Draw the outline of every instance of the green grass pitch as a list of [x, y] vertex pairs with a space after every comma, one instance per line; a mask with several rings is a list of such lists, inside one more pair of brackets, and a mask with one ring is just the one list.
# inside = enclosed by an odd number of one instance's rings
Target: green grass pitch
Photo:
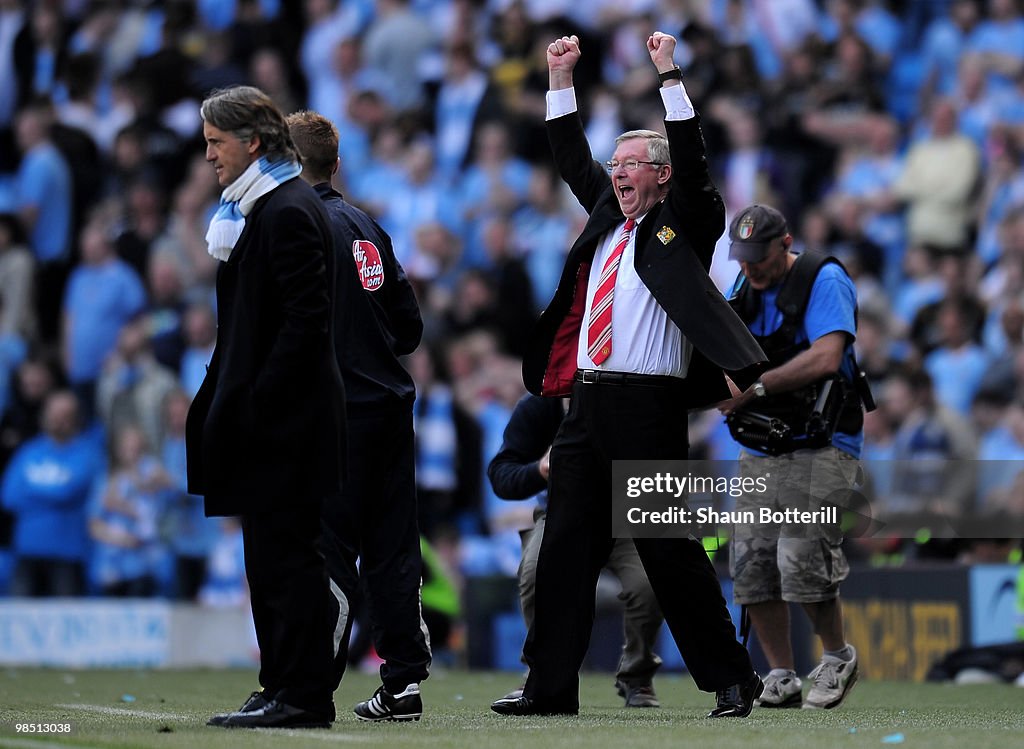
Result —
[[[1024, 745], [1024, 689], [1008, 685], [959, 686], [861, 681], [843, 707], [831, 711], [757, 710], [747, 719], [710, 721], [703, 717], [715, 699], [698, 691], [688, 677], [665, 674], [655, 679], [662, 709], [623, 709], [608, 674], [585, 674], [581, 687], [582, 709], [578, 718], [508, 718], [490, 713], [488, 703], [516, 685], [517, 675], [485, 672], [438, 671], [422, 686], [426, 713], [419, 723], [363, 724], [352, 715], [351, 706], [370, 695], [378, 683], [376, 677], [351, 672], [336, 695], [339, 719], [331, 730], [229, 730], [206, 727], [204, 722], [211, 713], [236, 708], [256, 685], [253, 671], [81, 671], [8, 668], [0, 672], [0, 747], [114, 747], [184, 749], [258, 749], [276, 747], [383, 746], [390, 748], [439, 747], [458, 749], [615, 747], [729, 749], [851, 749], [895, 744], [925, 749], [1004, 749]], [[16, 723], [57, 723], [72, 722], [72, 734], [31, 735], [15, 732]]]

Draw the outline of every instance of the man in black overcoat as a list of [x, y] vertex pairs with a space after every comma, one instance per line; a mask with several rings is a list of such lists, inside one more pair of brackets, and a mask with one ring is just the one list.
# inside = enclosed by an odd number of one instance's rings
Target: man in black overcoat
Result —
[[254, 693], [237, 712], [214, 716], [209, 723], [229, 727], [328, 727], [335, 718], [332, 693], [333, 603], [323, 558], [316, 547], [323, 501], [339, 496], [345, 461], [344, 389], [334, 354], [332, 331], [334, 260], [328, 219], [317, 193], [298, 177], [301, 170], [283, 115], [263, 92], [251, 87], [236, 87], [214, 93], [201, 104], [207, 157], [225, 190], [207, 235], [209, 251], [220, 260], [217, 277], [218, 337], [207, 375], [189, 411], [187, 426], [188, 490], [204, 496], [207, 516], [240, 515], [244, 541], [245, 566], [260, 654], [260, 692]]

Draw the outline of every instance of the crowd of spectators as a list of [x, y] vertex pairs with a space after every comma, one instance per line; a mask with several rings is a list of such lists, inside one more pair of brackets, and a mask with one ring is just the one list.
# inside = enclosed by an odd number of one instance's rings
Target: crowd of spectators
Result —
[[[519, 360], [533, 320], [556, 286], [565, 253], [585, 216], [552, 171], [543, 124], [547, 83], [544, 48], [553, 37], [576, 33], [584, 53], [576, 72], [577, 98], [597, 160], [608, 159], [616, 134], [636, 127], [662, 128], [660, 99], [644, 41], [655, 28], [680, 37], [677, 61], [702, 121], [715, 177], [730, 214], [755, 201], [776, 205], [788, 216], [798, 246], [839, 256], [857, 282], [860, 308], [858, 352], [880, 406], [867, 417], [866, 463], [877, 464], [874, 501], [899, 509], [1024, 514], [1024, 482], [1004, 463], [1024, 457], [1024, 10], [1016, 0], [307, 0], [0, 0], [0, 466], [3, 470], [0, 579], [11, 593], [165, 595], [233, 602], [241, 593], [237, 524], [203, 518], [201, 501], [184, 490], [183, 419], [215, 343], [214, 274], [203, 236], [220, 195], [213, 170], [204, 162], [199, 103], [214, 88], [245, 83], [263, 88], [285, 112], [311, 108], [333, 119], [341, 133], [340, 191], [381, 221], [417, 290], [426, 325], [425, 342], [407, 363], [417, 383], [417, 464], [422, 531], [461, 574], [516, 573], [519, 529], [531, 523], [531, 506], [499, 501], [483, 478], [512, 408], [523, 392]], [[717, 411], [691, 417], [694, 455], [729, 459], [737, 454]], [[863, 545], [873, 555], [980, 554], [977, 546], [894, 541]], [[971, 482], [936, 480], [941, 460], [1005, 462]], [[721, 246], [711, 271], [725, 289], [738, 271]], [[997, 559], [1013, 553], [1012, 543], [983, 545]], [[37, 560], [12, 577], [18, 557]]]

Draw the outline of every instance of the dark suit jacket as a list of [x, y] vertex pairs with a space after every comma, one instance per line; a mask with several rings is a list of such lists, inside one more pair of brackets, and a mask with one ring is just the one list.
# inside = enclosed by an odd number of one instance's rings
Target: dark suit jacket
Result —
[[216, 347], [206, 377], [189, 410], [186, 432], [189, 492], [205, 495], [207, 515], [243, 515], [287, 508], [290, 504], [316, 502], [340, 492], [345, 462], [344, 388], [334, 355], [332, 331], [335, 259], [328, 220], [321, 201], [312, 188], [296, 177], [259, 199], [247, 218], [245, 228], [228, 261], [219, 265], [217, 277], [218, 331]]
[[[730, 397], [722, 371], [726, 369], [741, 388], [753, 382], [766, 358], [757, 343], [708, 276], [715, 244], [724, 227], [724, 204], [709, 175], [698, 118], [665, 122], [672, 155], [673, 183], [665, 200], [652, 208], [639, 227], [635, 243], [635, 266], [640, 279], [694, 347], [687, 377], [688, 408], [704, 407]], [[579, 333], [585, 309], [589, 270], [598, 242], [624, 219], [605, 168], [593, 160], [578, 113], [548, 121], [547, 126], [551, 146], [559, 173], [591, 217], [570, 251], [555, 296], [540, 318], [523, 365], [525, 385], [534, 394], [552, 396], [568, 395], [576, 367]]]

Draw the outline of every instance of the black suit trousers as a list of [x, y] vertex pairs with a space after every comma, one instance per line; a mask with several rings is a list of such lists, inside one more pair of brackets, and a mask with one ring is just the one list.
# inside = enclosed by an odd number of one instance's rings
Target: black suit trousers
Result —
[[293, 706], [326, 714], [334, 720], [332, 677], [332, 599], [323, 557], [315, 547], [320, 524], [320, 508], [316, 503], [296, 502], [287, 510], [241, 516], [246, 572], [257, 639], [260, 650], [260, 683], [266, 695]]
[[[537, 566], [535, 619], [523, 651], [531, 670], [524, 694], [544, 707], [573, 710], [579, 706], [579, 671], [589, 645], [594, 615], [594, 594], [599, 572], [608, 559], [612, 545], [612, 460], [686, 459], [689, 453], [685, 385], [647, 386], [574, 383], [570, 409], [552, 445], [548, 514]], [[739, 643], [715, 572], [701, 544], [694, 539], [635, 539], [637, 550], [676, 643], [699, 689], [713, 691], [747, 679], [753, 671], [748, 653]]]

